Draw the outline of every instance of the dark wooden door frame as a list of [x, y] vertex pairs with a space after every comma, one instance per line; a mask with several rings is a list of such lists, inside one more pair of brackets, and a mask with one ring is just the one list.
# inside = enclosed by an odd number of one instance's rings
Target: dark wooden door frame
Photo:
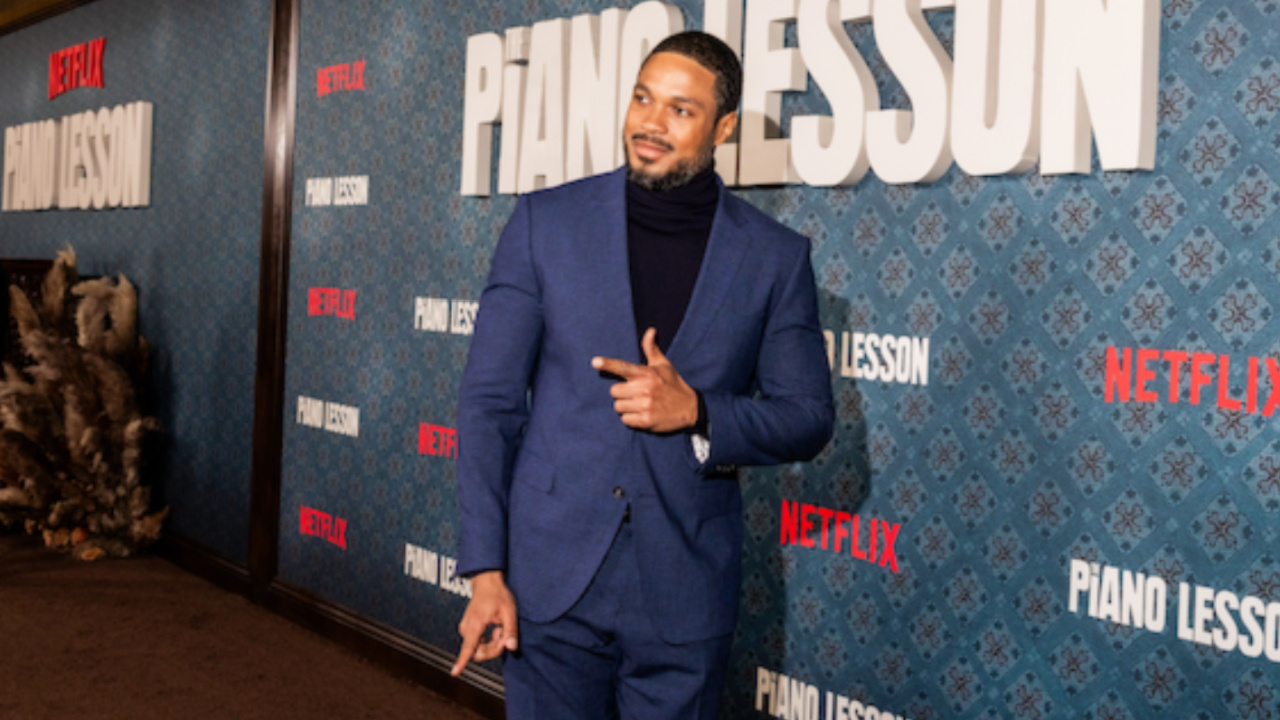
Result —
[[264, 172], [258, 318], [248, 553], [248, 567], [253, 601], [263, 603], [277, 573], [283, 436], [289, 263], [291, 243], [295, 119], [300, 0], [273, 0], [268, 64], [264, 150]]
[[250, 598], [261, 605], [336, 642], [394, 672], [410, 678], [491, 719], [505, 717], [504, 690], [500, 676], [484, 668], [469, 666], [460, 679], [447, 674], [455, 656], [402, 632], [355, 613], [278, 578], [286, 360], [289, 264], [291, 241], [298, 62], [300, 0], [273, 0], [267, 95], [259, 301], [252, 472], [251, 476], [248, 572]]
[[[400, 675], [411, 678], [489, 719], [505, 716], [501, 676], [472, 664], [459, 679], [447, 674], [455, 655], [278, 579], [282, 456], [286, 400], [285, 380], [295, 132], [300, 8], [302, 0], [272, 0], [265, 111], [259, 291], [247, 569], [189, 539], [169, 532], [157, 549], [175, 563], [233, 592], [246, 594], [256, 603], [335, 642]], [[32, 0], [30, 12], [12, 17], [0, 15], [0, 37], [95, 0]]]

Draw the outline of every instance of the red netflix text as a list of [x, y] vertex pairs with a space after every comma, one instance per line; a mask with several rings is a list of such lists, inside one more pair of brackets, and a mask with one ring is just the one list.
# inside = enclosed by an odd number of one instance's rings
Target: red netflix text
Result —
[[365, 61], [362, 60], [319, 69], [317, 73], [317, 97], [322, 97], [333, 92], [365, 90], [364, 77]]
[[451, 458], [457, 458], [457, 431], [454, 429], [425, 423], [421, 423], [419, 427], [418, 444], [418, 451], [419, 455], [439, 456]]
[[50, 55], [48, 82], [48, 98], [51, 100], [63, 93], [81, 87], [104, 87], [103, 72], [103, 57], [106, 39], [100, 38], [55, 52]]
[[780, 544], [794, 545], [840, 553], [847, 552], [854, 558], [890, 569], [894, 574], [899, 572], [895, 544], [902, 525], [872, 518], [865, 522], [859, 515], [812, 505], [783, 500], [781, 508]]
[[309, 288], [308, 299], [308, 315], [313, 316], [331, 315], [348, 320], [355, 320], [355, 304], [357, 291], [353, 289], [347, 290], [332, 288], [315, 287], [317, 288]]
[[301, 505], [300, 520], [300, 533], [304, 535], [320, 537], [345, 550], [347, 549], [345, 534], [347, 523], [345, 519], [333, 517], [327, 513]]
[[[1179, 403], [1184, 386], [1188, 391], [1188, 403], [1198, 406], [1208, 389], [1219, 409], [1271, 416], [1280, 405], [1280, 364], [1273, 358], [1248, 357], [1243, 365], [1245, 385], [1244, 398], [1233, 397], [1230, 391], [1231, 359], [1229, 355], [1145, 348], [1140, 349], [1108, 347], [1106, 353], [1105, 386], [1105, 402], [1122, 402], [1156, 403], [1163, 393], [1170, 404]], [[1269, 391], [1264, 399], [1259, 381], [1264, 365], [1268, 379]], [[1157, 381], [1158, 369], [1165, 369], [1165, 378]]]

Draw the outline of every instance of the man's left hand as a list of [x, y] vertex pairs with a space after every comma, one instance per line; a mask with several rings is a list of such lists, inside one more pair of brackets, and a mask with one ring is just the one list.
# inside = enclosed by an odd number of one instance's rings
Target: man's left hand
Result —
[[642, 338], [642, 347], [648, 365], [638, 365], [614, 358], [594, 357], [591, 362], [595, 369], [620, 377], [623, 381], [612, 386], [610, 393], [615, 400], [614, 408], [626, 426], [656, 433], [669, 433], [692, 427], [698, 420], [697, 393], [687, 385], [675, 368], [656, 345], [656, 329], [650, 327]]

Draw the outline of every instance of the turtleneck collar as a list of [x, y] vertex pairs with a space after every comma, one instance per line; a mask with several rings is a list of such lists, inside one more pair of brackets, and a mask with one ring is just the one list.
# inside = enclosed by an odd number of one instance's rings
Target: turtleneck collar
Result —
[[648, 190], [631, 181], [627, 180], [627, 214], [629, 223], [638, 223], [652, 230], [673, 235], [679, 235], [691, 232], [702, 234], [708, 232], [716, 210], [720, 192], [715, 170], [711, 167], [699, 173], [683, 185], [665, 192]]

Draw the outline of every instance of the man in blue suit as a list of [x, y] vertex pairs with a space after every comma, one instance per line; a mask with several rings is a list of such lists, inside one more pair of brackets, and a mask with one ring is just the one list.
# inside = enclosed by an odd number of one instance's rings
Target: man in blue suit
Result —
[[459, 572], [471, 576], [473, 596], [459, 628], [464, 641], [454, 674], [468, 662], [505, 656], [507, 712], [512, 718], [715, 718], [738, 608], [742, 523], [737, 467], [808, 460], [825, 446], [834, 424], [830, 377], [819, 321], [808, 241], [727, 192], [714, 173], [713, 149], [730, 136], [736, 123], [742, 72], [733, 51], [709, 34], [675, 35], [656, 46], [640, 71], [624, 126], [626, 169], [521, 197], [499, 241], [481, 303], [460, 395], [458, 478], [461, 523]]

